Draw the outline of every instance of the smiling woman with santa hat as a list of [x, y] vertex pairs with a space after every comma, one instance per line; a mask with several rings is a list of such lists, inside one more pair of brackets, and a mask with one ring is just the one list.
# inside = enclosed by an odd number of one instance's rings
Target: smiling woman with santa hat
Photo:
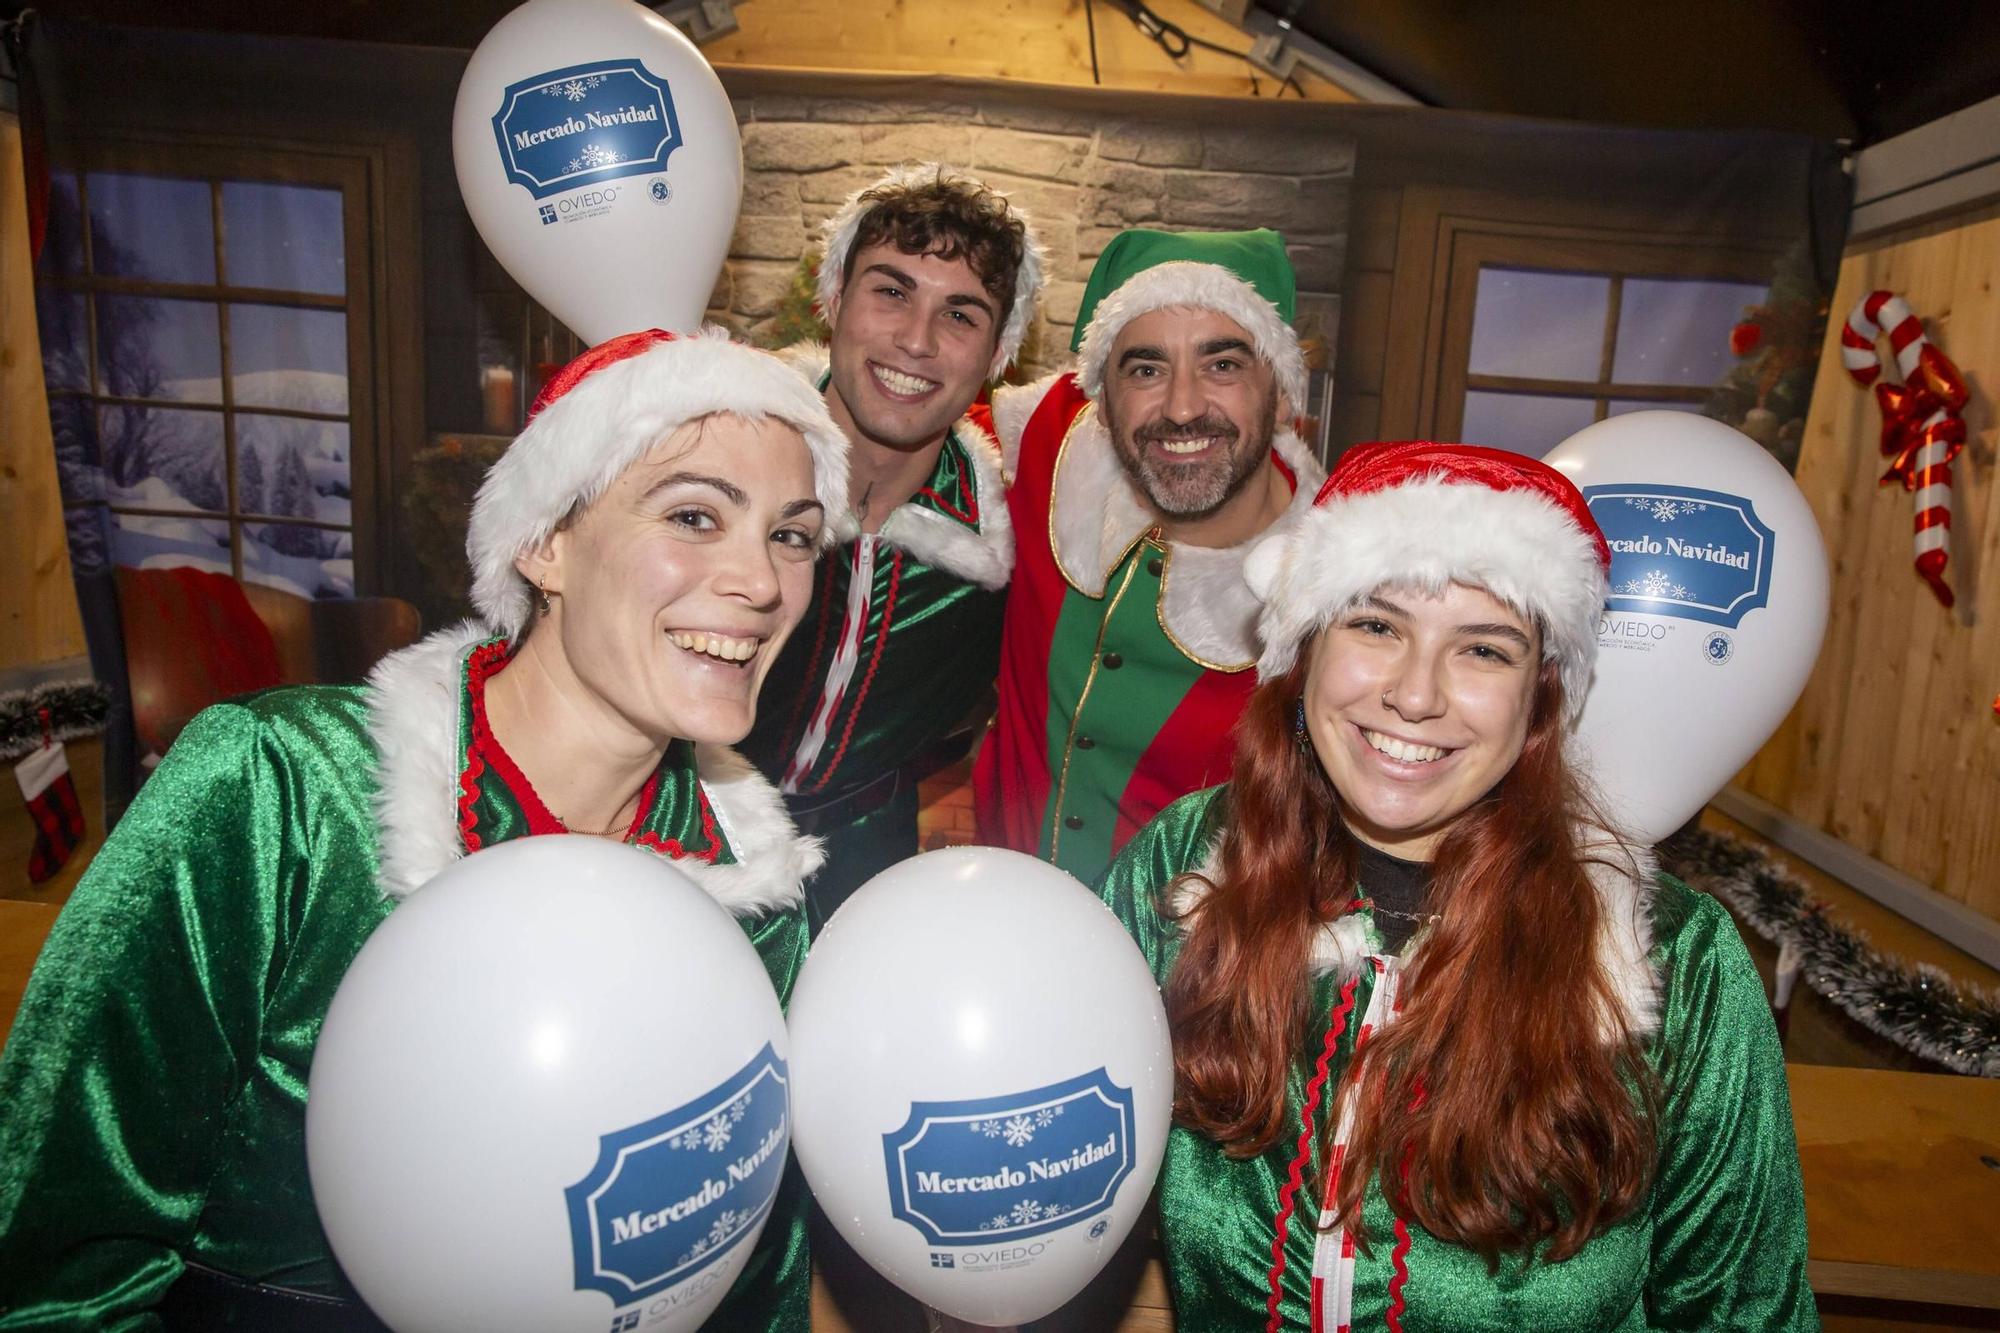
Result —
[[[304, 1139], [306, 1077], [325, 1010], [355, 953], [391, 909], [466, 852], [522, 836], [569, 833], [621, 840], [671, 858], [741, 922], [784, 1000], [807, 948], [801, 882], [820, 863], [817, 843], [797, 836], [774, 789], [727, 748], [751, 729], [758, 686], [808, 602], [813, 561], [846, 503], [846, 442], [812, 387], [776, 360], [710, 331], [685, 337], [650, 331], [605, 342], [559, 373], [479, 492], [467, 537], [477, 618], [384, 659], [365, 687], [292, 687], [211, 707], [189, 726], [108, 841], [58, 921], [30, 984], [0, 1070], [0, 1327], [140, 1327], [157, 1307], [172, 1327], [373, 1327], [336, 1270], [308, 1191]], [[790, 1184], [715, 1326], [803, 1329], [809, 1320], [803, 1198]]]
[[1169, 1277], [1181, 1330], [1396, 1328], [1586, 1330], [1817, 1327], [1806, 1275], [1803, 1200], [1782, 1060], [1760, 982], [1727, 914], [1604, 826], [1563, 753], [1590, 682], [1609, 561], [1605, 540], [1571, 482], [1541, 462], [1491, 449], [1414, 443], [1360, 446], [1343, 457], [1306, 516], [1253, 549], [1244, 575], [1261, 602], [1259, 682], [1245, 714], [1231, 783], [1181, 799], [1133, 839], [1100, 886], [1162, 980], [1175, 1045], [1176, 1118], [1159, 1187]]

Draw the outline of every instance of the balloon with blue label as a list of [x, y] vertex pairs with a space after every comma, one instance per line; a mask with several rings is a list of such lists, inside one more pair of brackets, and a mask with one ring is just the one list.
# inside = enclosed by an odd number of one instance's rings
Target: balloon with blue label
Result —
[[787, 1040], [777, 999], [757, 953], [729, 913], [662, 857], [595, 838], [520, 838], [458, 861], [393, 910], [357, 955], [330, 1005], [311, 1065], [306, 1131], [309, 1173], [320, 1219], [340, 1265], [374, 1313], [398, 1333], [599, 1333], [616, 1326], [680, 1333], [700, 1327], [742, 1271], [773, 1207], [789, 1145]]
[[454, 113], [453, 152], [460, 191], [478, 232], [501, 265], [531, 296], [590, 344], [651, 326], [682, 331], [697, 328], [728, 250], [740, 201], [742, 170], [738, 124], [718, 78], [691, 42], [661, 16], [629, 0], [530, 0], [504, 17], [476, 48], [461, 81]]
[[1812, 511], [1786, 469], [1748, 437], [1720, 422], [1687, 412], [1645, 411], [1610, 418], [1572, 435], [1544, 458], [1578, 485], [1611, 547], [1610, 597], [1600, 628], [1595, 678], [1578, 731], [1579, 752], [1615, 820], [1648, 843], [1660, 840], [1694, 816], [1749, 760], [1779, 726], [1800, 694], [1818, 655], [1828, 615], [1829, 579], [1823, 543]]
[[1018, 852], [970, 847], [935, 851], [895, 865], [864, 885], [827, 924], [798, 979], [790, 1010], [796, 1145], [802, 1169], [823, 1211], [860, 1255], [889, 1280], [934, 1309], [979, 1325], [1013, 1325], [1049, 1314], [1079, 1292], [1103, 1266], [1141, 1215], [1158, 1171], [1171, 1118], [1173, 1063], [1165, 1013], [1151, 972], [1118, 921], [1089, 890], [1058, 868]]

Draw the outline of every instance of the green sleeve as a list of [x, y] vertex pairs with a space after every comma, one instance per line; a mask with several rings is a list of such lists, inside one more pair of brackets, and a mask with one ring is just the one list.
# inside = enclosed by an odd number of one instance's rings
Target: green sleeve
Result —
[[1139, 946], [1157, 981], [1163, 985], [1178, 950], [1180, 938], [1179, 924], [1169, 913], [1170, 884], [1177, 876], [1203, 863], [1215, 830], [1223, 819], [1225, 785], [1185, 795], [1164, 809], [1128, 842], [1097, 884], [1097, 892]]
[[227, 1109], [257, 1058], [263, 996], [273, 973], [276, 885], [287, 858], [277, 813], [286, 799], [280, 764], [254, 715], [226, 704], [206, 711], [191, 723], [105, 844], [59, 917], [35, 968], [0, 1067], [0, 1329], [136, 1329], [157, 1327], [151, 1308], [182, 1270], [178, 1252], [195, 1233]]
[[1817, 1329], [1819, 1320], [1805, 1274], [1807, 1247], [1803, 1192], [1782, 1053], [1760, 979], [1731, 919], [1717, 902], [1667, 880], [1660, 894], [1679, 921], [1662, 959], [1664, 1009], [1659, 1045], [1663, 1090], [1659, 1167], [1653, 1194], [1654, 1239], [1646, 1295], [1649, 1325], [1658, 1329]]

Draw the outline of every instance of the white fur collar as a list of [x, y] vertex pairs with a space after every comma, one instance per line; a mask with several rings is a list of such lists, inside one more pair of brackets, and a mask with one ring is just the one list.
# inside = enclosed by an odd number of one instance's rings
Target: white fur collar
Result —
[[[1596, 945], [1630, 1031], [1641, 1036], [1656, 1030], [1659, 1020], [1659, 980], [1648, 957], [1653, 942], [1649, 909], [1659, 869], [1652, 851], [1591, 829], [1582, 838], [1587, 870], [1605, 912]], [[1362, 917], [1350, 913], [1326, 924], [1314, 939], [1311, 963], [1316, 976], [1330, 975], [1342, 983], [1356, 974], [1369, 951], [1369, 937]], [[1177, 884], [1172, 905], [1176, 919], [1184, 919], [1209, 891], [1219, 868], [1223, 836], [1218, 833], [1197, 869]], [[1422, 945], [1421, 930], [1406, 943], [1400, 956], [1407, 963]]]
[[[956, 422], [951, 431], [969, 456], [979, 523], [970, 524], [909, 502], [893, 511], [880, 529], [880, 537], [918, 559], [987, 589], [1004, 588], [1009, 580], [1014, 560], [1014, 536], [1005, 496], [999, 445], [967, 414]], [[817, 387], [830, 371], [829, 351], [824, 345], [811, 341], [794, 344], [776, 355]]]
[[[474, 646], [496, 636], [494, 630], [474, 620], [431, 635], [385, 658], [369, 676], [368, 727], [378, 755], [374, 806], [377, 822], [381, 891], [390, 898], [407, 897], [465, 853], [458, 825], [458, 782], [466, 744], [459, 732], [463, 658]], [[696, 745], [697, 771], [736, 865], [714, 865], [684, 858], [675, 864], [736, 917], [756, 917], [801, 901], [804, 881], [824, 860], [818, 839], [798, 836], [775, 788], [728, 747]]]
[[[1296, 476], [1291, 504], [1273, 525], [1248, 540], [1224, 549], [1169, 542], [1161, 590], [1160, 622], [1170, 640], [1187, 657], [1208, 669], [1233, 672], [1250, 668], [1260, 655], [1256, 627], [1259, 604], [1243, 577], [1244, 560], [1259, 540], [1295, 523], [1310, 510], [1325, 473], [1304, 442], [1287, 429], [1274, 437], [1274, 450]], [[1095, 404], [1086, 406], [1072, 425], [1057, 459], [1052, 487], [1050, 534], [1056, 561], [1068, 582], [1089, 597], [1103, 597], [1110, 574], [1156, 521], [1119, 462]]]

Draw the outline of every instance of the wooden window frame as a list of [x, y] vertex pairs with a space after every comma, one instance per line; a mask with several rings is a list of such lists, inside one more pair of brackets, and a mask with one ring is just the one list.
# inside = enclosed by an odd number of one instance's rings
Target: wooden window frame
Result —
[[[85, 269], [79, 274], [37, 274], [36, 281], [58, 292], [89, 296], [86, 340], [87, 388], [50, 392], [85, 398], [95, 405], [144, 406], [217, 413], [221, 418], [226, 511], [163, 509], [95, 503], [112, 513], [219, 521], [229, 527], [232, 575], [244, 578], [243, 529], [254, 525], [289, 524], [350, 533], [354, 562], [353, 595], [372, 595], [382, 588], [388, 574], [385, 545], [394, 517], [387, 513], [389, 365], [383, 323], [384, 249], [372, 239], [382, 231], [381, 164], [370, 153], [294, 145], [198, 142], [180, 139], [90, 135], [66, 142], [50, 166], [76, 177]], [[106, 172], [200, 180], [211, 184], [219, 278], [227, 275], [218, 183], [227, 180], [336, 189], [342, 196], [342, 238], [347, 291], [341, 296], [210, 283], [190, 284], [95, 274], [89, 259], [88, 174]], [[134, 400], [99, 392], [96, 299], [101, 295], [188, 299], [217, 304], [222, 372], [217, 403], [182, 404], [165, 400]], [[230, 379], [228, 306], [232, 303], [342, 311], [346, 316], [348, 401], [345, 415], [236, 404]], [[350, 519], [347, 527], [247, 512], [238, 503], [237, 413], [347, 423]]]
[[[1412, 185], [1406, 189], [1400, 218], [1382, 389], [1381, 437], [1455, 439], [1460, 435], [1467, 389], [1554, 393], [1577, 398], [1580, 381], [1542, 381], [1515, 377], [1471, 376], [1468, 367], [1480, 269], [1487, 266], [1626, 277], [1694, 278], [1767, 284], [1786, 238], [1753, 234], [1721, 235], [1662, 226], [1656, 213], [1628, 206], [1582, 204], [1575, 200], [1540, 200], [1487, 190]], [[1600, 368], [1604, 391], [1596, 395], [1600, 416], [1609, 398], [1687, 401], [1706, 396], [1654, 385], [1621, 386], [1609, 382], [1609, 362]], [[1608, 310], [1607, 350], [1618, 313], [1615, 300]]]

